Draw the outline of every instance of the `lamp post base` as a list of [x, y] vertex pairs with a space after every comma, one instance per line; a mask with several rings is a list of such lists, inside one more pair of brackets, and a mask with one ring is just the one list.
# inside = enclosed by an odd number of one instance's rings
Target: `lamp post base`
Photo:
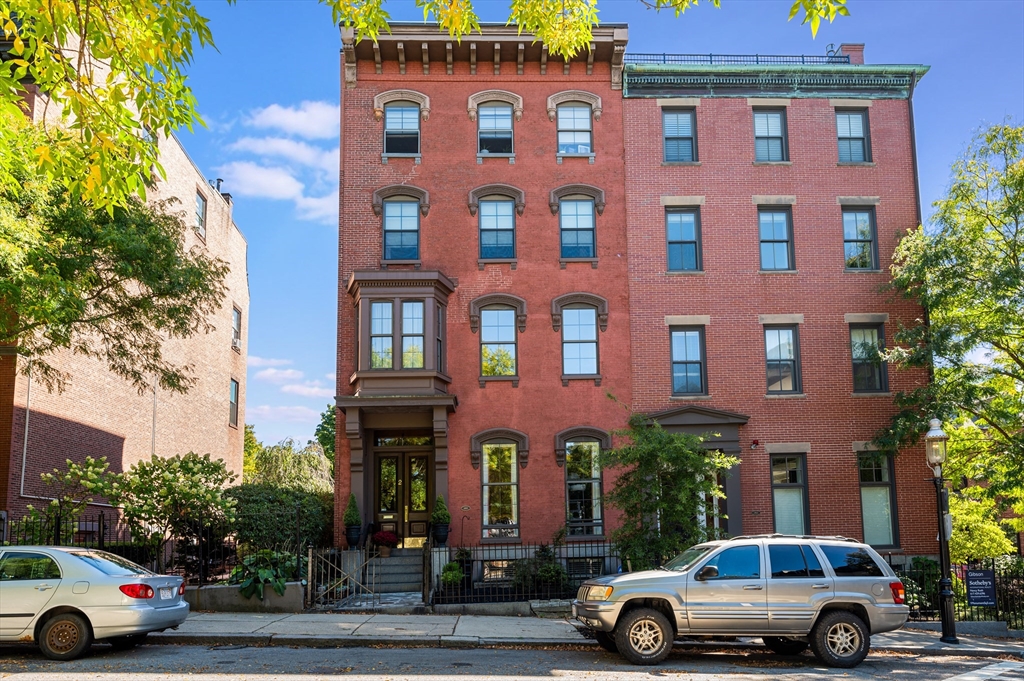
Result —
[[940, 641], [947, 644], [959, 644], [960, 642], [958, 638], [954, 636], [944, 636], [940, 637]]

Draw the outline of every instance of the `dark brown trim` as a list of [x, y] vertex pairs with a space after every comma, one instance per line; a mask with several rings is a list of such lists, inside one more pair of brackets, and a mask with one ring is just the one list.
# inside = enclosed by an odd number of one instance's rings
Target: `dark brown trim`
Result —
[[507, 197], [515, 202], [516, 212], [519, 216], [523, 215], [525, 208], [525, 192], [511, 185], [499, 183], [493, 183], [474, 188], [469, 193], [467, 205], [471, 215], [476, 217], [480, 200], [487, 196], [494, 195], [498, 195]]
[[513, 429], [503, 428], [493, 428], [476, 433], [471, 437], [470, 448], [471, 463], [474, 469], [480, 469], [483, 445], [496, 441], [513, 442], [517, 447], [517, 452], [520, 468], [527, 468], [529, 452], [529, 435]]
[[562, 313], [563, 308], [576, 304], [592, 306], [596, 308], [599, 328], [604, 333], [607, 329], [609, 309], [607, 300], [597, 295], [584, 292], [575, 292], [560, 296], [552, 300], [551, 311], [553, 331], [561, 331]]
[[584, 195], [592, 198], [598, 215], [602, 215], [606, 205], [605, 198], [605, 192], [601, 189], [590, 185], [582, 184], [569, 184], [551, 190], [549, 198], [549, 206], [553, 216], [559, 212], [560, 201], [564, 197], [574, 195]]
[[566, 443], [575, 440], [584, 439], [598, 442], [602, 450], [611, 449], [611, 435], [606, 431], [599, 428], [588, 426], [579, 426], [562, 430], [555, 435], [555, 456], [556, 464], [560, 467], [564, 466], [566, 455]]
[[396, 197], [408, 197], [416, 199], [419, 203], [420, 213], [426, 218], [430, 209], [429, 194], [427, 191], [411, 185], [395, 184], [379, 188], [373, 192], [372, 199], [372, 205], [374, 214], [379, 217], [383, 215], [383, 202], [388, 199]]
[[520, 333], [525, 332], [527, 320], [527, 305], [525, 300], [514, 295], [505, 293], [493, 293], [480, 296], [469, 303], [469, 319], [471, 332], [475, 334], [479, 329], [481, 310], [485, 307], [495, 305], [507, 306], [515, 309], [516, 313], [517, 328]]

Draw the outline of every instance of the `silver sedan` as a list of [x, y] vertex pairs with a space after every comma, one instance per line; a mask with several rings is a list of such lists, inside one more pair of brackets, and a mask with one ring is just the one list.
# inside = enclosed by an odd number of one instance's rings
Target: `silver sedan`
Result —
[[0, 547], [0, 641], [36, 642], [44, 655], [54, 660], [70, 660], [82, 655], [95, 639], [121, 648], [130, 648], [141, 642], [148, 633], [178, 627], [189, 615], [189, 604], [183, 599], [184, 583], [181, 577], [160, 575], [118, 556], [103, 551], [79, 548], [43, 546], [21, 546], [17, 547]]

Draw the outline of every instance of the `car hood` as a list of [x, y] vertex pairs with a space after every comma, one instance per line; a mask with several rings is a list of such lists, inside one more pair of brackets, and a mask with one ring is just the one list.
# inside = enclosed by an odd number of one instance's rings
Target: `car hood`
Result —
[[640, 585], [648, 583], [653, 583], [662, 581], [667, 577], [680, 577], [686, 573], [681, 572], [658, 570], [647, 570], [638, 572], [610, 575], [588, 580], [587, 584], [612, 585], [610, 586]]

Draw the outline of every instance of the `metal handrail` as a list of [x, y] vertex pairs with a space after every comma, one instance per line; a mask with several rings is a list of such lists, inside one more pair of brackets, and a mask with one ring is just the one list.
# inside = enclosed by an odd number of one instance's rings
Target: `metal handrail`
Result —
[[850, 64], [850, 55], [844, 55], [730, 55], [710, 54], [626, 53], [624, 60], [626, 64], [686, 64], [709, 65], [817, 65]]

